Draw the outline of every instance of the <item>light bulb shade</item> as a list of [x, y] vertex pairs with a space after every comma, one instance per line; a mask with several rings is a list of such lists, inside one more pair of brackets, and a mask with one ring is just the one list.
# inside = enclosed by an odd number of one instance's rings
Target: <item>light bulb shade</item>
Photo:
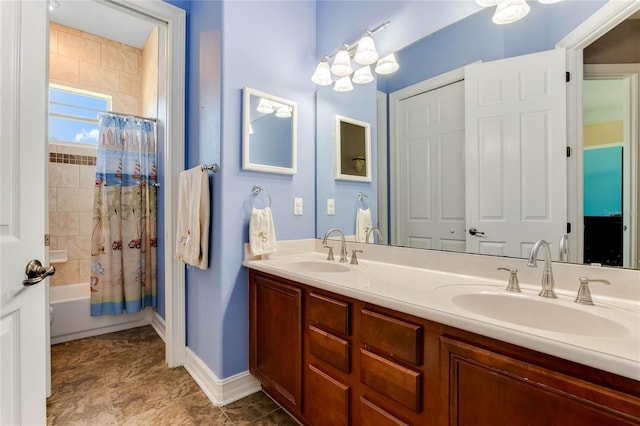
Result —
[[397, 62], [393, 53], [392, 53], [378, 60], [375, 70], [376, 73], [381, 75], [390, 74], [398, 70], [399, 66]]
[[281, 118], [287, 118], [292, 116], [291, 112], [290, 107], [285, 105], [280, 105], [277, 109], [275, 113], [275, 116]]
[[537, 0], [540, 2], [538, 3], [546, 4], [550, 4], [559, 2], [562, 0]]
[[261, 98], [257, 107], [257, 111], [265, 114], [269, 114], [274, 112], [273, 106], [269, 100], [262, 98]]
[[314, 73], [311, 79], [313, 83], [323, 86], [331, 85], [332, 81], [329, 64], [325, 61], [323, 61], [318, 64]]
[[333, 63], [330, 69], [332, 73], [336, 75], [341, 77], [350, 75], [353, 71], [351, 66], [350, 55], [346, 49], [342, 49], [337, 53]]
[[255, 133], [254, 132], [254, 131], [251, 123], [249, 123], [249, 133], [250, 135]]
[[475, 2], [479, 5], [483, 7], [491, 7], [496, 5], [500, 3], [503, 0], [475, 0]]
[[530, 10], [530, 7], [525, 0], [503, 0], [497, 7], [492, 19], [493, 22], [497, 24], [506, 24], [514, 22], [522, 18], [528, 14]]
[[360, 84], [365, 84], [373, 81], [374, 79], [369, 65], [361, 68], [355, 71], [353, 78], [353, 83]]
[[345, 76], [337, 80], [334, 85], [333, 90], [339, 92], [345, 92], [353, 90], [353, 86], [349, 77]]
[[377, 61], [379, 57], [378, 53], [375, 48], [375, 44], [373, 38], [367, 34], [362, 37], [358, 43], [357, 49], [354, 58], [355, 62], [361, 65], [368, 65], [373, 63]]

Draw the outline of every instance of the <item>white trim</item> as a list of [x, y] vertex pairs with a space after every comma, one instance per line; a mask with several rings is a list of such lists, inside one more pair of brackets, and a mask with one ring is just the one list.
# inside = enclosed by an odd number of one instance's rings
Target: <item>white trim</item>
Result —
[[377, 172], [376, 170], [377, 180], [378, 201], [377, 208], [377, 225], [383, 237], [383, 241], [388, 243], [389, 230], [388, 205], [388, 161], [387, 122], [388, 109], [387, 104], [388, 97], [386, 93], [378, 91], [376, 94], [377, 104], [377, 128], [376, 132], [377, 160]]
[[214, 405], [219, 406], [228, 404], [261, 390], [260, 382], [256, 379], [247, 371], [232, 376], [222, 380], [218, 379], [215, 375], [195, 353], [188, 348], [185, 349], [185, 362], [184, 367], [200, 387], [208, 398]]
[[166, 328], [165, 321], [157, 312], [153, 312], [153, 315], [151, 320], [151, 324], [150, 324], [162, 340], [166, 343], [166, 339], [165, 328]]
[[[185, 274], [183, 265], [173, 255], [175, 244], [175, 230], [177, 226], [177, 206], [178, 192], [177, 183], [179, 174], [184, 168], [185, 123], [184, 110], [185, 101], [186, 31], [186, 11], [160, 0], [142, 2], [130, 0], [111, 0], [115, 3], [150, 16], [167, 23], [165, 49], [159, 48], [159, 107], [158, 112], [159, 126], [165, 126], [164, 156], [165, 174], [163, 184], [165, 199], [163, 207], [165, 214], [165, 229], [164, 233], [165, 249], [163, 254], [165, 261], [165, 310], [166, 332], [166, 360], [169, 367], [184, 365], [186, 342], [185, 293]], [[163, 92], [166, 96], [163, 103], [161, 97]], [[161, 107], [166, 106], [166, 111]]]

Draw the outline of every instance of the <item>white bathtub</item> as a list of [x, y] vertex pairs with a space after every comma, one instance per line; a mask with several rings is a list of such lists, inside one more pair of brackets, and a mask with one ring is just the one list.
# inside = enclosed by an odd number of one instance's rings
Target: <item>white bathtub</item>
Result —
[[50, 287], [50, 308], [52, 312], [51, 319], [51, 344], [55, 344], [87, 337], [133, 328], [150, 324], [153, 317], [153, 308], [147, 308], [139, 312], [131, 314], [90, 316], [90, 290], [89, 283], [81, 283]]

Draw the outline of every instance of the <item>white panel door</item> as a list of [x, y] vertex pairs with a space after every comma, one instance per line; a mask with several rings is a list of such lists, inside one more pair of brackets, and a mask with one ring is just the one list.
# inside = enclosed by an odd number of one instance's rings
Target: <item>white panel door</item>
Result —
[[47, 1], [0, 1], [0, 76], [1, 93], [0, 104], [0, 297], [0, 425], [46, 425], [46, 352], [49, 348], [46, 338], [47, 320], [45, 304], [46, 280], [30, 286], [23, 285], [26, 264], [32, 259], [46, 260], [44, 241], [46, 214], [45, 210], [46, 180], [46, 110], [47, 89], [46, 74], [48, 58]]
[[401, 100], [398, 104], [397, 121], [398, 131], [397, 160], [398, 180], [397, 237], [396, 244], [410, 247], [439, 249], [465, 252], [465, 219], [464, 128], [464, 83], [462, 81]]
[[[468, 66], [465, 70], [466, 116], [466, 191], [467, 252], [522, 257], [527, 257], [535, 240], [544, 239], [551, 243], [554, 259], [558, 260], [560, 237], [566, 233], [567, 212], [566, 141], [566, 103], [565, 50], [558, 49], [550, 51]], [[474, 235], [469, 230], [479, 231]]]

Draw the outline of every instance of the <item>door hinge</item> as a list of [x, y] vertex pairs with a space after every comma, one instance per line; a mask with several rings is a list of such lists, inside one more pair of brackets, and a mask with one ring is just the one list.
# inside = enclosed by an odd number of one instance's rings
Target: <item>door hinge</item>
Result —
[[571, 76], [570, 72], [567, 71], [565, 74], [565, 76], [566, 82], [570, 82], [571, 80]]
[[572, 150], [571, 147], [567, 146], [566, 149], [566, 157], [569, 158], [570, 158], [572, 154]]
[[568, 222], [567, 225], [567, 234], [571, 233], [571, 223]]
[[45, 247], [49, 247], [50, 245], [50, 234], [45, 234], [44, 237], [44, 245]]

